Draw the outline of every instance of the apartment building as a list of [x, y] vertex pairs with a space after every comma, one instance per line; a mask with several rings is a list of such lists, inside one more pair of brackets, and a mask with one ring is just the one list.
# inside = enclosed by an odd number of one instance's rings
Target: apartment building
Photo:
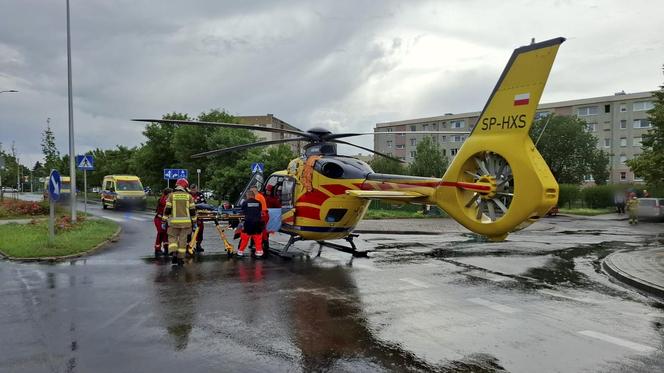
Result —
[[[641, 182], [624, 163], [642, 152], [641, 144], [642, 136], [652, 127], [646, 112], [653, 107], [654, 97], [652, 92], [627, 93], [621, 92], [610, 96], [606, 96], [540, 104], [536, 115], [537, 119], [553, 114], [558, 115], [577, 116], [588, 124], [586, 129], [598, 139], [597, 147], [610, 154], [610, 183]], [[429, 136], [440, 145], [443, 152], [449, 159], [453, 158], [478, 121], [481, 111], [457, 114], [448, 113], [440, 116], [381, 123], [377, 123], [374, 132], [413, 132], [405, 134], [383, 134], [374, 136], [374, 150], [392, 155], [410, 163], [414, 159], [417, 143], [425, 136]], [[418, 134], [419, 131], [448, 131], [459, 133], [428, 135]], [[588, 176], [588, 182], [593, 180]]]
[[[301, 131], [299, 128], [295, 127], [276, 117], [272, 114], [265, 114], [267, 115], [255, 116], [235, 116], [241, 124], [254, 125], [264, 127]], [[259, 141], [266, 141], [293, 138], [297, 137], [295, 134], [260, 131], [252, 131], [259, 139]], [[292, 151], [299, 155], [301, 153], [305, 143], [300, 141], [295, 141], [293, 142], [286, 142], [285, 144], [291, 147]]]

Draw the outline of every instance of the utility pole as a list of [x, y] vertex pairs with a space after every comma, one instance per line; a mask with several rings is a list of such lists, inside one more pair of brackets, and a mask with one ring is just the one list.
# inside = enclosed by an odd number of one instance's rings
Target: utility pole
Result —
[[69, 144], [70, 182], [70, 186], [71, 192], [70, 196], [71, 210], [71, 219], [74, 224], [77, 220], [76, 213], [76, 169], [75, 160], [74, 137], [73, 112], [72, 83], [71, 52], [70, 20], [70, 11], [69, 0], [66, 0], [67, 39], [67, 55], [68, 77], [68, 101], [69, 123]]

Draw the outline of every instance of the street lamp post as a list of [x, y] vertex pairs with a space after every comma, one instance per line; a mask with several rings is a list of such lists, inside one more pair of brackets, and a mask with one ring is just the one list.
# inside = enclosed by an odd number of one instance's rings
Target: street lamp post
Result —
[[67, 55], [68, 77], [68, 101], [69, 123], [69, 140], [70, 186], [71, 219], [73, 223], [77, 221], [76, 212], [76, 169], [75, 160], [74, 137], [73, 114], [72, 83], [71, 52], [70, 21], [70, 13], [69, 0], [66, 1], [67, 23]]

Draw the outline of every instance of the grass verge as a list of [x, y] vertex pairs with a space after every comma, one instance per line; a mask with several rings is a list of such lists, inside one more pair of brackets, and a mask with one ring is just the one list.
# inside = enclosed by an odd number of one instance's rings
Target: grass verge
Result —
[[592, 216], [613, 213], [615, 213], [615, 208], [601, 208], [597, 209], [585, 208], [560, 208], [559, 211], [560, 213], [576, 215], [588, 216]]
[[46, 221], [41, 221], [34, 224], [8, 224], [0, 225], [0, 250], [7, 256], [18, 258], [30, 258], [55, 257], [79, 254], [90, 250], [111, 237], [118, 230], [118, 223], [102, 219], [94, 219], [81, 222], [64, 231], [56, 232], [55, 241], [52, 247], [48, 247], [48, 225]]

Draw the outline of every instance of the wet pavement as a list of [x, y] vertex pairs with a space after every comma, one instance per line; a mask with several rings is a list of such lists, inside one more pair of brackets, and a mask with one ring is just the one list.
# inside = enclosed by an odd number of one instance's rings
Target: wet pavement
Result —
[[[614, 280], [602, 271], [601, 259], [620, 250], [646, 250], [661, 247], [661, 224], [641, 224], [635, 228], [621, 221], [564, 217], [545, 219], [500, 243], [488, 242], [470, 234], [449, 219], [362, 222], [360, 232], [410, 230], [440, 234], [406, 234], [366, 233], [356, 243], [360, 249], [369, 250], [369, 258], [356, 258], [349, 266], [350, 255], [324, 248], [321, 258], [297, 257], [291, 261], [272, 256], [264, 260], [227, 258], [211, 225], [206, 231], [205, 256], [180, 268], [150, 257], [154, 228], [150, 214], [110, 211], [92, 210], [119, 222], [124, 227], [121, 239], [97, 255], [57, 264], [29, 264], [0, 261], [0, 331], [0, 372], [237, 371], [410, 371], [497, 372], [660, 371], [664, 369], [664, 305]], [[318, 247], [304, 242], [298, 246], [299, 252], [316, 252]]]

